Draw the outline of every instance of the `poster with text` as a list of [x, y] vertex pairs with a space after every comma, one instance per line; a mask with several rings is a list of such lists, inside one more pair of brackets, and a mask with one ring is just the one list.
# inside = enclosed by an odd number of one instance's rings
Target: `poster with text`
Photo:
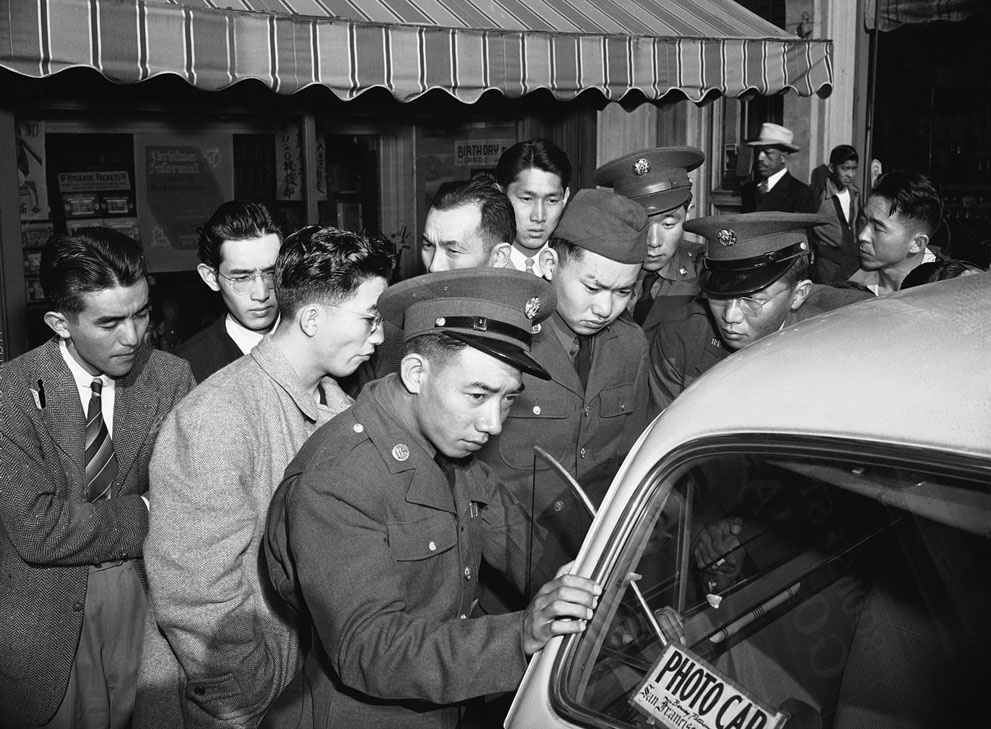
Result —
[[233, 144], [231, 135], [170, 135], [136, 134], [134, 138], [137, 207], [141, 238], [151, 272], [193, 270], [197, 263], [198, 231], [221, 203], [233, 198]]
[[45, 122], [41, 120], [20, 120], [16, 127], [16, 160], [18, 175], [18, 189], [20, 217], [22, 221], [43, 220], [50, 218], [50, 212], [47, 187], [45, 160]]

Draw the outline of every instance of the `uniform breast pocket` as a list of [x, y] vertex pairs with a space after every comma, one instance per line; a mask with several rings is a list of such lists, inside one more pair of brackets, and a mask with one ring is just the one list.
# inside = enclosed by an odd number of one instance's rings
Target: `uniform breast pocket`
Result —
[[423, 519], [411, 522], [393, 523], [388, 526], [389, 545], [397, 561], [402, 562], [416, 562], [433, 558], [442, 554], [455, 547], [457, 543], [456, 526], [454, 516], [446, 512], [440, 512]]
[[[548, 398], [528, 397], [524, 393], [513, 405], [498, 441], [500, 457], [510, 468], [531, 471], [534, 467], [533, 445], [540, 445], [559, 461], [565, 461], [569, 448], [573, 451], [577, 436], [578, 410], [574, 404]], [[543, 467], [538, 461], [538, 469]]]
[[459, 583], [450, 581], [450, 575], [460, 573], [457, 531], [454, 515], [446, 512], [437, 512], [417, 521], [389, 524], [388, 529], [389, 547], [396, 561], [408, 605], [418, 609], [433, 605], [446, 605], [456, 602], [459, 594], [453, 587], [460, 587]]
[[600, 395], [599, 412], [601, 418], [617, 418], [630, 415], [639, 407], [645, 407], [646, 403], [635, 403], [634, 398], [635, 390], [633, 382], [604, 389]]

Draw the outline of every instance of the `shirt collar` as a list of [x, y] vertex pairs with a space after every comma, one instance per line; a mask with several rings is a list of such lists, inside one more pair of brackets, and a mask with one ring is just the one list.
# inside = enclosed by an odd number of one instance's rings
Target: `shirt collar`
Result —
[[767, 190], [770, 191], [783, 177], [787, 172], [787, 168], [783, 168], [783, 169], [766, 179], [767, 186]]

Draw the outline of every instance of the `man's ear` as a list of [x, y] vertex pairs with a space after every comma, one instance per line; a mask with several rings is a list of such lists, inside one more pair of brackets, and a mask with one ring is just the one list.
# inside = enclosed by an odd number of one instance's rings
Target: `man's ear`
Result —
[[296, 315], [297, 324], [302, 333], [308, 337], [314, 337], [317, 333], [322, 322], [321, 321], [326, 315], [322, 308], [316, 304], [307, 304], [298, 309]]
[[220, 287], [216, 270], [203, 263], [197, 264], [197, 272], [205, 284], [212, 290], [216, 292], [220, 292]]
[[793, 291], [790, 306], [791, 311], [797, 311], [804, 303], [811, 291], [812, 281], [808, 279], [798, 282]]
[[507, 242], [496, 243], [490, 251], [488, 259], [488, 266], [496, 268], [505, 268], [509, 263], [510, 258], [511, 244]]
[[50, 311], [44, 314], [44, 321], [60, 338], [66, 340], [70, 338], [70, 334], [67, 323], [67, 318], [62, 312]]
[[562, 201], [562, 207], [566, 206], [567, 203], [570, 198], [570, 187], [566, 188], [565, 187], [564, 195]]
[[910, 254], [915, 254], [922, 253], [929, 244], [930, 236], [921, 232], [917, 232], [910, 241], [908, 250]]
[[421, 390], [424, 379], [429, 373], [429, 362], [421, 355], [415, 352], [406, 355], [401, 361], [399, 370], [401, 380], [406, 390], [413, 394], [419, 394]]
[[560, 262], [558, 253], [553, 247], [547, 247], [541, 251], [538, 257], [538, 261], [541, 269], [548, 280], [552, 280], [558, 269]]

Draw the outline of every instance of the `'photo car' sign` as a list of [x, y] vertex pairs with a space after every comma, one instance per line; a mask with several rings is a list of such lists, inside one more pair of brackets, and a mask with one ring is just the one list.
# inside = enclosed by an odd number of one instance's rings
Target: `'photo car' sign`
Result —
[[785, 724], [789, 714], [774, 711], [744, 690], [730, 679], [682, 647], [669, 643], [635, 694], [630, 697], [630, 703], [650, 719], [672, 729], [777, 729]]

